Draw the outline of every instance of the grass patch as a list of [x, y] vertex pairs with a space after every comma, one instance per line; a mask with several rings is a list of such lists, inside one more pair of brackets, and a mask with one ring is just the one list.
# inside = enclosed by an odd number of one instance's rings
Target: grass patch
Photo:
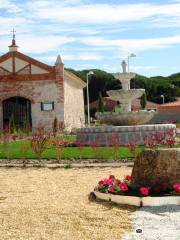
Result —
[[[30, 142], [24, 141], [17, 141], [9, 143], [4, 147], [4, 144], [0, 144], [0, 157], [1, 159], [6, 158], [15, 159], [21, 159], [25, 158], [30, 159], [35, 159], [36, 157], [32, 150], [30, 146]], [[80, 157], [80, 152], [78, 147], [65, 147], [63, 151], [62, 158], [63, 159], [79, 159]], [[112, 147], [99, 147], [99, 151], [102, 158], [105, 159], [114, 159], [114, 148]], [[94, 150], [90, 147], [83, 147], [82, 150], [82, 159], [95, 159], [99, 158]], [[56, 149], [50, 143], [47, 148], [44, 152], [42, 156], [45, 159], [56, 159], [57, 157]], [[131, 158], [132, 154], [131, 153], [127, 147], [119, 147], [117, 151], [117, 157], [120, 158]], [[28, 150], [27, 148], [26, 154], [23, 153], [22, 148], [23, 144], [27, 145]], [[138, 153], [144, 148], [142, 147], [138, 147], [137, 150]]]

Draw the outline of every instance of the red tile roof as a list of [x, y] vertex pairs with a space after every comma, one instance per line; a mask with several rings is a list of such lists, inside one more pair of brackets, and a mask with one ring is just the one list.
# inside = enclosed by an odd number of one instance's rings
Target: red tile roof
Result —
[[166, 103], [158, 106], [161, 107], [166, 107], [175, 106], [179, 106], [180, 108], [180, 99], [177, 100], [177, 101]]

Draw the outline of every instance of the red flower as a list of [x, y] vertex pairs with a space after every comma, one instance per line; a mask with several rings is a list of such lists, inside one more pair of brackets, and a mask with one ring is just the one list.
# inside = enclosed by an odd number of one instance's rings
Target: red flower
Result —
[[148, 196], [149, 194], [149, 192], [150, 188], [148, 187], [141, 187], [139, 190], [142, 195], [144, 196]]
[[119, 185], [120, 185], [121, 181], [118, 179], [116, 179], [116, 184]]
[[131, 181], [132, 177], [128, 175], [126, 177], [125, 175], [125, 180], [130, 181]]
[[109, 190], [109, 192], [115, 192], [115, 186], [114, 185], [110, 185]]
[[115, 176], [114, 175], [110, 175], [109, 178], [110, 179], [115, 179]]
[[180, 183], [175, 183], [173, 186], [174, 190], [179, 193], [180, 193]]
[[126, 183], [120, 183], [119, 188], [120, 186], [120, 189], [124, 192], [128, 190], [128, 187]]
[[104, 180], [100, 180], [98, 183], [99, 185], [103, 185], [104, 184]]

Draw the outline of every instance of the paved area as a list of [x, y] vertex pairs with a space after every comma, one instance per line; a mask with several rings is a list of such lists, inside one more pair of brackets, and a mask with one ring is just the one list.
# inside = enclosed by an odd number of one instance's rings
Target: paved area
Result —
[[127, 233], [123, 238], [123, 240], [180, 240], [180, 206], [174, 205], [167, 205], [169, 206], [153, 207], [144, 207], [137, 211], [136, 211], [132, 217], [132, 219], [134, 227], [132, 233]]

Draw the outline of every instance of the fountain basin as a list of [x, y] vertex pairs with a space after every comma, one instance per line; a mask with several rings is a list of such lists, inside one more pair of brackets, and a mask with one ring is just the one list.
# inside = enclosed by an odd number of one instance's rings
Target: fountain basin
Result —
[[136, 99], [141, 97], [145, 91], [144, 89], [133, 89], [125, 90], [122, 89], [118, 90], [113, 90], [107, 91], [108, 96], [113, 100], [118, 101], [120, 101], [122, 103], [127, 103], [131, 102]]
[[[88, 128], [83, 128], [77, 129], [77, 141], [84, 145], [88, 146], [93, 144], [95, 143], [99, 146], [113, 146], [112, 139], [114, 136], [118, 138], [119, 145], [126, 146], [132, 142], [132, 140], [136, 142], [137, 145], [144, 145], [144, 138], [148, 136], [150, 136], [157, 133], [157, 132], [161, 134], [168, 134], [170, 130], [171, 131], [176, 131], [176, 125], [172, 124], [151, 124], [147, 125], [125, 126], [103, 126]], [[176, 136], [174, 134], [174, 140]]]
[[113, 74], [115, 78], [123, 82], [124, 81], [131, 81], [129, 80], [133, 78], [137, 75], [136, 74], [131, 72], [129, 73], [117, 73]]
[[117, 126], [126, 126], [133, 125], [144, 124], [150, 121], [153, 117], [155, 113], [156, 112], [140, 111], [138, 112], [129, 112], [125, 113], [107, 112], [103, 112], [105, 113], [97, 112], [96, 114], [96, 118], [101, 122], [99, 123], [105, 124]]

